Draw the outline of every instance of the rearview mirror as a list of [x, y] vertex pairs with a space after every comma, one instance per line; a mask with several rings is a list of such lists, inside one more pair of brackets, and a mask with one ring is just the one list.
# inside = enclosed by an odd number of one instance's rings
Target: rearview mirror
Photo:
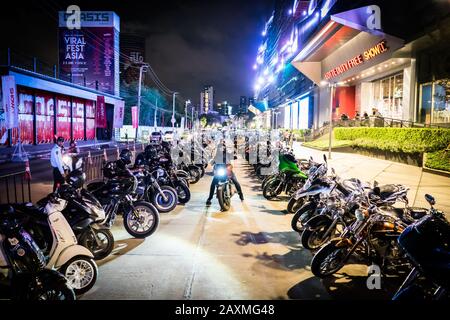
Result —
[[376, 181], [375, 180], [373, 186], [374, 188], [378, 187], [379, 183]]
[[325, 154], [323, 156], [325, 162], [327, 162], [327, 158]]
[[337, 174], [335, 173], [335, 169], [333, 168], [331, 168], [331, 171], [333, 175]]
[[436, 201], [435, 203], [435, 198], [429, 194], [425, 194], [425, 198], [428, 203], [432, 206], [435, 205]]

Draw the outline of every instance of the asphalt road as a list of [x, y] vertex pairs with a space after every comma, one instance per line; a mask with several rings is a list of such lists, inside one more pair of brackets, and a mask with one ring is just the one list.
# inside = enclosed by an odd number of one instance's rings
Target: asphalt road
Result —
[[244, 191], [245, 201], [241, 203], [238, 196], [233, 197], [231, 210], [225, 213], [219, 211], [219, 206], [215, 198], [211, 207], [206, 207], [205, 202], [211, 178], [208, 173], [199, 183], [191, 186], [192, 198], [190, 202], [170, 213], [161, 215], [161, 223], [157, 232], [145, 240], [131, 238], [118, 220], [113, 229], [116, 245], [112, 255], [99, 263], [99, 278], [96, 285], [80, 299], [329, 299], [381, 298], [389, 299], [392, 289], [388, 284], [381, 290], [369, 291], [366, 286], [367, 267], [359, 265], [346, 266], [337, 276], [324, 281], [314, 277], [309, 269], [312, 254], [301, 247], [298, 235], [290, 229], [291, 216], [282, 211], [286, 208], [286, 201], [267, 201], [261, 196], [260, 181], [253, 177], [247, 165], [240, 161], [234, 167]]

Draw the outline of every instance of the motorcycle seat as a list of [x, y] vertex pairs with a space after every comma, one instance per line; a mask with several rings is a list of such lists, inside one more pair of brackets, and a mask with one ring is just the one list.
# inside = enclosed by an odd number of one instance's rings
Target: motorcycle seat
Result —
[[397, 185], [391, 184], [387, 184], [389, 185], [376, 186], [378, 187], [373, 188], [373, 193], [378, 196], [379, 196], [383, 199], [390, 197], [390, 196], [399, 191], [400, 191], [400, 189]]

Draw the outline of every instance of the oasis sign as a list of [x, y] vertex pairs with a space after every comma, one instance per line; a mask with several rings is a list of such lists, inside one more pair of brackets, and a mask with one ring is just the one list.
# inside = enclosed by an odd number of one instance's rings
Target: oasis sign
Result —
[[358, 66], [388, 51], [389, 47], [387, 45], [387, 40], [383, 40], [377, 44], [369, 49], [345, 62], [329, 71], [325, 73], [325, 79], [329, 80], [330, 79], [337, 77], [353, 68]]

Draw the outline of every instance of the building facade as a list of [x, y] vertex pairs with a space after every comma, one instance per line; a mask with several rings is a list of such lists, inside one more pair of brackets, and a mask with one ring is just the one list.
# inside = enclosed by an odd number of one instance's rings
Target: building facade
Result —
[[271, 126], [297, 129], [318, 128], [330, 121], [330, 105], [333, 119], [339, 118], [344, 114], [351, 118], [358, 114], [377, 112], [386, 118], [427, 125], [450, 126], [450, 61], [449, 57], [450, 7], [448, 3], [432, 1], [411, 2], [405, 1], [373, 1], [313, 0], [309, 1], [279, 0], [262, 33], [263, 41], [258, 51], [255, 66], [255, 96], [258, 102], [263, 102], [267, 107], [266, 113], [272, 113]]
[[201, 114], [206, 114], [210, 112], [210, 111], [214, 111], [214, 90], [213, 86], [209, 85], [205, 85], [200, 95], [200, 108]]

